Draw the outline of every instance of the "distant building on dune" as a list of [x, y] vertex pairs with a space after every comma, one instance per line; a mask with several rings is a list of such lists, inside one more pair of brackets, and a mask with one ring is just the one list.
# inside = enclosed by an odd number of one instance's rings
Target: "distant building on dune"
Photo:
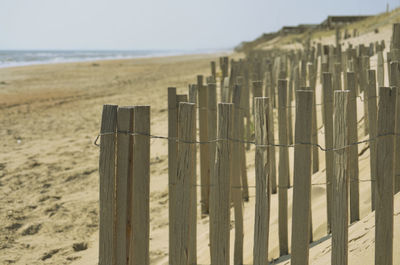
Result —
[[321, 28], [332, 29], [333, 29], [338, 26], [341, 26], [359, 21], [370, 17], [372, 16], [365, 15], [361, 16], [359, 15], [357, 16], [328, 16], [326, 20], [323, 21], [320, 25]]
[[305, 32], [305, 31], [314, 29], [318, 27], [318, 24], [300, 24], [297, 26], [284, 26], [279, 32], [280, 35], [285, 36], [283, 35], [294, 34], [300, 34]]

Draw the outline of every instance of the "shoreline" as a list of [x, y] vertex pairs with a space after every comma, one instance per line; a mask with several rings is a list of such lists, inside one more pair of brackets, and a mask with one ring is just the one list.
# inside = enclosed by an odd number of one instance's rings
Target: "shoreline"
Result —
[[[31, 66], [46, 65], [68, 64], [71, 63], [89, 63], [111, 61], [129, 60], [136, 59], [150, 59], [165, 58], [186, 56], [205, 55], [229, 55], [234, 52], [233, 48], [231, 49], [216, 49], [207, 51], [203, 50], [198, 52], [194, 51], [184, 52], [177, 52], [167, 53], [169, 52], [161, 53], [163, 52], [153, 54], [141, 55], [137, 55], [122, 57], [124, 56], [119, 57], [117, 56], [113, 57], [95, 58], [86, 58], [66, 60], [54, 61], [49, 60], [45, 61], [19, 62], [8, 64], [0, 65], [0, 69], [7, 69], [11, 68]], [[41, 51], [32, 51], [35, 52], [43, 52]], [[96, 51], [86, 51], [89, 52], [96, 52]], [[22, 49], [21, 52], [25, 52]], [[119, 52], [125, 52], [124, 50]], [[61, 50], [58, 52], [62, 52]], [[100, 52], [104, 51], [97, 51]]]

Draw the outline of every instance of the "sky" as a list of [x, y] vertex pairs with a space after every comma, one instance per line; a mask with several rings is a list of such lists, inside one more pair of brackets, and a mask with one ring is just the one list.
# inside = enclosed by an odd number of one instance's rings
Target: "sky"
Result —
[[329, 15], [354, 15], [375, 14], [384, 12], [388, 2], [390, 9], [400, 6], [400, 0], [236, 0], [0, 0], [0, 50], [20, 49], [41, 50], [52, 49], [75, 50], [192, 50], [232, 48], [241, 42], [255, 39], [263, 33], [279, 30], [282, 26], [309, 23], [320, 23]]

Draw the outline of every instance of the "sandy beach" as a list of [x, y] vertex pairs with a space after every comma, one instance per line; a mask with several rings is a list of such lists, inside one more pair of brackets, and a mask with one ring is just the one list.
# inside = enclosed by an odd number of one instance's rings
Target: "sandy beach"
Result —
[[[151, 105], [151, 132], [158, 135], [167, 135], [167, 86], [176, 86], [179, 93], [187, 93], [188, 84], [195, 81], [196, 74], [209, 74], [209, 62], [218, 58], [219, 54], [209, 54], [140, 59], [43, 65], [0, 69], [0, 143], [1, 147], [0, 158], [0, 230], [0, 264], [66, 264], [79, 261], [90, 252], [90, 263], [83, 262], [83, 264], [95, 264], [97, 256], [98, 210], [98, 162], [99, 148], [92, 144], [99, 131], [102, 105], [108, 103], [121, 105]], [[151, 145], [151, 190], [152, 262], [167, 255], [167, 177], [167, 142], [153, 139]], [[87, 246], [88, 250], [76, 251]], [[85, 245], [77, 248], [75, 244]]]
[[[196, 82], [196, 75], [210, 76], [210, 60], [218, 61], [219, 54], [206, 54], [137, 59], [41, 65], [0, 69], [0, 184], [0, 264], [98, 264], [99, 188], [98, 159], [100, 149], [93, 144], [99, 132], [102, 104], [133, 105], [151, 105], [151, 134], [167, 137], [167, 87], [176, 86], [178, 94], [187, 94], [189, 84]], [[168, 264], [168, 170], [167, 141], [160, 139], [151, 139], [150, 190], [150, 263], [160, 265]], [[360, 182], [360, 221], [349, 227], [349, 264], [374, 264], [374, 215], [370, 209], [370, 182]], [[326, 186], [317, 184], [325, 182], [325, 158], [322, 150], [319, 154], [320, 171], [312, 176], [312, 203], [314, 242], [310, 249], [310, 264], [330, 264], [330, 236], [326, 236]], [[255, 189], [250, 189], [250, 201], [244, 204], [244, 263], [252, 264]], [[197, 235], [198, 264], [209, 264], [209, 227], [208, 218], [201, 218], [198, 206]], [[271, 198], [270, 242], [269, 259], [277, 259], [279, 255], [278, 242], [278, 197], [275, 193]], [[350, 41], [355, 45], [384, 39], [389, 47], [391, 32], [391, 24], [381, 28], [379, 34], [365, 33]], [[360, 180], [370, 178], [368, 144], [361, 144], [359, 150], [367, 149], [359, 157]], [[254, 187], [254, 146], [247, 153], [249, 185]], [[358, 98], [359, 141], [367, 138], [363, 134], [363, 102]], [[292, 188], [288, 190], [289, 242], [291, 237]], [[400, 248], [400, 228], [394, 225], [394, 250]], [[399, 224], [400, 198], [395, 196], [395, 224]], [[290, 264], [290, 256], [283, 256], [274, 264]], [[400, 264], [400, 252], [394, 251], [394, 264]], [[332, 43], [334, 39], [330, 36], [319, 40], [323, 43]], [[293, 165], [293, 149], [289, 149], [291, 172]], [[324, 145], [323, 129], [318, 136], [320, 145]], [[376, 55], [371, 60], [371, 68], [376, 69]], [[321, 88], [318, 82], [316, 98], [319, 102]], [[322, 120], [320, 109], [317, 109], [319, 125]], [[231, 228], [231, 243], [234, 238]]]

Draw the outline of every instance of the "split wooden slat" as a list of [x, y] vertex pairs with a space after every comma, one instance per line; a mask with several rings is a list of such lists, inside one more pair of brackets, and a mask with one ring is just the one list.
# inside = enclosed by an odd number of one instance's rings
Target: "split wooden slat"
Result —
[[[368, 91], [369, 99], [368, 103], [369, 119], [369, 135], [370, 139], [375, 139], [377, 135], [377, 108], [376, 85], [376, 74], [375, 70], [368, 70]], [[371, 211], [375, 211], [376, 183], [376, 173], [377, 175], [376, 166], [377, 157], [376, 148], [376, 141], [369, 141], [370, 151], [370, 167], [371, 189]]]
[[183, 265], [187, 265], [190, 255], [189, 251], [190, 239], [193, 236], [190, 232], [191, 223], [190, 212], [192, 193], [194, 188], [193, 186], [194, 168], [192, 156], [193, 156], [193, 143], [195, 140], [194, 131], [195, 109], [195, 105], [191, 103], [180, 103], [179, 107], [178, 122], [178, 146], [177, 173], [175, 187], [175, 211], [177, 218], [174, 229], [174, 240], [176, 241], [175, 248], [172, 253], [171, 264]]
[[150, 136], [150, 106], [135, 106], [133, 112], [133, 132], [138, 135], [133, 136], [132, 177], [131, 187], [130, 218], [131, 221], [130, 226], [129, 265], [150, 265], [150, 259], [149, 246], [150, 240], [149, 236], [150, 232]]
[[[231, 190], [233, 203], [234, 207], [235, 217], [235, 232], [234, 255], [234, 265], [239, 265], [243, 263], [243, 219], [242, 191], [241, 166], [241, 148], [242, 143], [236, 141], [232, 143], [232, 151], [233, 155], [232, 164], [232, 171]], [[233, 97], [234, 109], [233, 114], [234, 122], [233, 139], [241, 139], [240, 134], [242, 125], [240, 121], [243, 119], [241, 109], [237, 107], [241, 105], [242, 95], [241, 90], [241, 86], [235, 85], [233, 93]]]
[[333, 151], [330, 150], [333, 146], [333, 104], [334, 96], [333, 98], [332, 75], [329, 73], [323, 73], [323, 80], [322, 89], [324, 92], [324, 96], [323, 103], [325, 106], [323, 115], [325, 118], [324, 132], [325, 134], [325, 145], [328, 150], [325, 153], [326, 175], [326, 181], [327, 211], [327, 229], [328, 235], [331, 231], [332, 209], [332, 193], [333, 169]]
[[[359, 213], [359, 177], [358, 154], [358, 144], [352, 144], [348, 149], [348, 155], [347, 160], [349, 180], [350, 182], [350, 223], [360, 220]], [[347, 87], [350, 93], [349, 96], [347, 112], [348, 118], [348, 144], [357, 143], [358, 140], [358, 134], [357, 129], [358, 125], [357, 116], [357, 103], [355, 75], [354, 72], [347, 72]]]
[[[209, 192], [210, 176], [209, 153], [209, 144], [201, 144], [200, 147], [200, 168], [201, 190], [201, 212], [203, 216], [209, 213]], [[208, 102], [207, 87], [203, 86], [202, 80], [202, 76], [198, 76], [198, 82], [197, 86], [198, 90], [199, 112], [199, 123], [200, 141], [204, 142], [208, 141]]]
[[231, 182], [232, 152], [232, 142], [227, 140], [228, 139], [232, 138], [233, 124], [233, 104], [221, 103], [218, 106], [218, 138], [216, 155], [215, 178], [211, 179], [212, 183], [211, 188], [210, 223], [210, 247], [211, 265], [230, 265], [230, 198]]
[[256, 191], [255, 214], [254, 236], [253, 259], [253, 265], [265, 265], [268, 261], [268, 248], [269, 230], [271, 185], [269, 166], [270, 160], [268, 155], [269, 149], [259, 145], [265, 145], [269, 144], [268, 139], [268, 120], [270, 108], [268, 98], [257, 97], [255, 100], [255, 114], [254, 118], [255, 126], [255, 135], [256, 147], [255, 156], [256, 178]]
[[375, 223], [375, 265], [393, 265], [393, 225], [394, 203], [393, 189], [394, 185], [394, 149], [395, 137], [394, 139], [395, 125], [396, 87], [380, 87], [379, 92], [378, 123], [377, 154], [376, 198]]
[[131, 198], [132, 192], [131, 188], [132, 176], [131, 164], [132, 156], [133, 137], [129, 133], [133, 133], [133, 107], [119, 107], [117, 113], [117, 152], [116, 175], [116, 185], [115, 189], [116, 197], [116, 218], [115, 222], [116, 228], [116, 260], [117, 264], [122, 264], [126, 265], [128, 260], [129, 246], [131, 222], [130, 218], [131, 206]]
[[294, 167], [293, 188], [292, 228], [291, 265], [307, 265], [309, 262], [309, 256], [310, 226], [311, 222], [310, 218], [311, 204], [311, 165], [312, 149], [310, 144], [303, 143], [311, 143], [312, 125], [312, 116], [313, 92], [309, 90], [298, 90], [296, 95], [297, 101], [296, 115], [295, 134]]
[[99, 265], [112, 265], [116, 264], [115, 249], [115, 212], [115, 162], [116, 134], [115, 134], [117, 126], [117, 105], [104, 105], [103, 107], [100, 133], [101, 134], [99, 164], [100, 188], [100, 202], [99, 237]]
[[289, 177], [290, 179], [289, 170], [289, 161], [288, 148], [286, 147], [288, 143], [287, 122], [287, 80], [278, 80], [278, 114], [279, 136], [279, 144], [283, 146], [279, 146], [279, 187], [278, 185], [279, 197], [278, 195], [279, 203], [278, 217], [279, 227], [279, 244], [280, 256], [287, 255], [288, 253], [288, 204], [287, 191], [289, 187]]
[[332, 180], [333, 207], [332, 208], [332, 242], [331, 265], [347, 265], [348, 259], [348, 199], [349, 179], [346, 166], [347, 154], [346, 148], [343, 148], [348, 144], [347, 135], [347, 118], [346, 114], [348, 110], [349, 91], [334, 91], [334, 119], [333, 126], [334, 132], [333, 147], [336, 149], [333, 151], [334, 167], [334, 174]]

